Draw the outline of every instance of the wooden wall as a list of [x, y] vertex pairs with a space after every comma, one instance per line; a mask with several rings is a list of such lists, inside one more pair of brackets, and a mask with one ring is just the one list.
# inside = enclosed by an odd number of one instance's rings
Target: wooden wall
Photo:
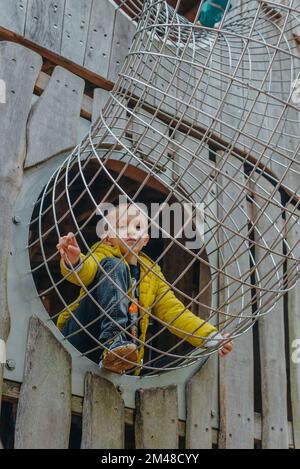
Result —
[[114, 81], [123, 63], [136, 28], [131, 22], [107, 0], [19, 0], [0, 0], [0, 31], [4, 28], [52, 52], [105, 78]]
[[[227, 448], [247, 448], [256, 445], [266, 448], [295, 446], [300, 449], [300, 367], [291, 360], [294, 339], [300, 338], [300, 327], [297, 288], [278, 305], [276, 317], [271, 318], [272, 324], [261, 320], [259, 327], [259, 341], [253, 340], [253, 331], [237, 340], [235, 352], [225, 361], [221, 361], [219, 373], [220, 422], [212, 426], [212, 389], [218, 380], [210, 360], [186, 385], [187, 421], [178, 421], [178, 400], [176, 387], [137, 391], [135, 413], [125, 408], [121, 393], [107, 380], [89, 373], [86, 377], [84, 397], [80, 398], [71, 395], [72, 365], [70, 355], [38, 318], [32, 317], [29, 324], [23, 385], [2, 378], [3, 365], [0, 370], [0, 394], [5, 406], [11, 403], [15, 410], [14, 448], [68, 448], [72, 414], [82, 419], [81, 448], [122, 448], [129, 444], [125, 437], [127, 426], [132, 427], [132, 445], [141, 448], [176, 448], [180, 445], [189, 448], [210, 448], [214, 445]], [[10, 42], [0, 42], [0, 78], [9, 83], [6, 106], [0, 105], [0, 133], [3, 144], [0, 149], [0, 197], [1, 213], [8, 223], [0, 223], [0, 273], [0, 338], [6, 340], [9, 334], [9, 317], [6, 294], [6, 269], [10, 238], [10, 226], [14, 202], [21, 188], [24, 169], [46, 160], [58, 152], [76, 146], [80, 115], [94, 121], [108, 93], [101, 89], [95, 89], [94, 98], [84, 94], [85, 80], [61, 66], [55, 67], [50, 77], [41, 71], [43, 57], [27, 47]], [[118, 14], [104, 1], [81, 0], [77, 2], [69, 1], [0, 0], [1, 25], [59, 54], [105, 78], [114, 80], [129, 47], [134, 29], [122, 15]], [[293, 229], [289, 235], [294, 240], [299, 238], [299, 233]], [[33, 91], [42, 96], [32, 105]], [[283, 334], [284, 316], [288, 334]], [[284, 356], [283, 348], [287, 348], [287, 360]], [[277, 333], [267, 334], [270, 327]], [[281, 349], [275, 347], [280, 339]], [[7, 421], [2, 413], [2, 422]]]

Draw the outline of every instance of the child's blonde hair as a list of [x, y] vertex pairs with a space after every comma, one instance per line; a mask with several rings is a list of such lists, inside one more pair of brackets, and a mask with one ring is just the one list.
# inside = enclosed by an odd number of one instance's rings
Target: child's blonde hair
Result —
[[[135, 211], [135, 215], [142, 214], [147, 220], [147, 216], [142, 208], [143, 204], [136, 203], [135, 205], [131, 203], [127, 202], [123, 202], [118, 205], [108, 207], [109, 204], [100, 205], [98, 208], [98, 213], [102, 215], [102, 219], [97, 222], [96, 228], [96, 232], [98, 237], [103, 241], [112, 234], [116, 237], [116, 229], [117, 223], [123, 215], [128, 213], [131, 209]], [[123, 206], [124, 210], [120, 212], [120, 211]], [[102, 213], [107, 210], [106, 214]]]

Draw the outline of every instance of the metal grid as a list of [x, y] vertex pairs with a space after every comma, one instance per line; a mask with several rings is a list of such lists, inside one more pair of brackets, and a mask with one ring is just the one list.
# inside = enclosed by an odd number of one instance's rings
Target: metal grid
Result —
[[[169, 234], [169, 243], [160, 250], [150, 270], [156, 275], [154, 266], [163, 262], [173, 246], [189, 261], [173, 282], [166, 281], [168, 287], [183, 298], [184, 308], [203, 315], [206, 320], [217, 325], [220, 332], [230, 334], [228, 339], [235, 339], [250, 329], [258, 318], [271, 312], [279, 298], [295, 286], [298, 276], [299, 261], [294, 254], [299, 241], [290, 238], [294, 225], [299, 222], [299, 101], [297, 97], [299, 57], [294, 36], [300, 26], [300, 1], [272, 2], [253, 1], [233, 3], [233, 7], [214, 28], [205, 28], [198, 22], [191, 23], [177, 12], [180, 5], [179, 0], [175, 9], [162, 0], [134, 1], [121, 1], [117, 8], [123, 8], [138, 25], [132, 45], [114, 88], [99, 118], [90, 128], [89, 133], [54, 173], [37, 201], [30, 225], [29, 249], [32, 261], [32, 271], [42, 300], [54, 294], [62, 308], [50, 313], [54, 321], [65, 307], [78, 322], [65, 293], [67, 281], [54, 272], [58, 259], [57, 249], [48, 242], [73, 230], [84, 252], [96, 261], [86, 229], [94, 223], [99, 204], [115, 200], [120, 194], [135, 206], [156, 181], [161, 189], [161, 210], [172, 201], [192, 204], [194, 217], [198, 203], [203, 203], [205, 210], [205, 241], [198, 250], [190, 250], [175, 235]], [[143, 343], [138, 338], [138, 347], [144, 346], [149, 353], [142, 366], [143, 372], [149, 375], [184, 367], [217, 351], [219, 347], [203, 348], [184, 348], [187, 337], [171, 342], [167, 348], [163, 347], [165, 331], [176, 327], [159, 320], [151, 311], [145, 311], [158, 326], [155, 333]], [[199, 281], [198, 290], [190, 294], [178, 287], [181, 278], [197, 266], [200, 278], [205, 268], [209, 275], [204, 285]], [[77, 276], [86, 293], [99, 309], [99, 315], [109, 315]], [[138, 182], [123, 184], [133, 168], [139, 172]], [[94, 350], [106, 348], [108, 342], [102, 343], [81, 325], [95, 343]], [[148, 218], [149, 228], [154, 224], [162, 231], [158, 213], [156, 219]], [[107, 183], [99, 196], [95, 190], [105, 179]], [[130, 338], [129, 326], [121, 329]], [[43, 284], [39, 281], [42, 272], [47, 281]], [[120, 164], [117, 168], [110, 163], [117, 160]], [[128, 298], [128, 292], [121, 292]]]

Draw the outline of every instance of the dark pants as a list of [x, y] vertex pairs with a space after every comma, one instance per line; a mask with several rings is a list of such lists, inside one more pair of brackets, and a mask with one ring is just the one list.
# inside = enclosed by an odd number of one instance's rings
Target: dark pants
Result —
[[[64, 336], [68, 336], [76, 331], [80, 331], [68, 338], [69, 342], [82, 353], [95, 362], [99, 362], [103, 351], [102, 347], [90, 353], [86, 353], [98, 346], [98, 340], [106, 345], [108, 339], [112, 338], [117, 334], [121, 332], [118, 325], [126, 328], [128, 324], [128, 300], [124, 293], [129, 291], [130, 285], [130, 276], [129, 271], [125, 263], [119, 259], [107, 257], [101, 261], [100, 265], [107, 274], [103, 273], [99, 268], [94, 280], [89, 286], [89, 290], [95, 286], [95, 288], [90, 293], [99, 304], [102, 310], [95, 304], [89, 296], [82, 299], [74, 314], [79, 322], [79, 325], [71, 316], [67, 321], [62, 332]], [[96, 340], [93, 340], [84, 330], [80, 330], [83, 325]], [[130, 337], [124, 335], [125, 340], [130, 340]], [[113, 283], [113, 281], [121, 288], [119, 290]], [[111, 319], [113, 319], [119, 324], [114, 324]], [[92, 320], [94, 324], [88, 325]], [[103, 310], [107, 312], [109, 316], [104, 313]]]

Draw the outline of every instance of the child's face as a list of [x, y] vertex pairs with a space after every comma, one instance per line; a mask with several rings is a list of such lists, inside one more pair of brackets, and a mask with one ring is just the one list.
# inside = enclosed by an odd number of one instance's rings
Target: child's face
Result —
[[119, 246], [121, 253], [126, 254], [129, 250], [130, 247], [134, 253], [138, 254], [141, 250], [149, 241], [149, 236], [147, 232], [147, 219], [139, 209], [133, 206], [119, 205], [111, 216], [108, 215], [109, 220], [113, 227], [110, 233], [106, 238], [107, 242], [114, 246]]

